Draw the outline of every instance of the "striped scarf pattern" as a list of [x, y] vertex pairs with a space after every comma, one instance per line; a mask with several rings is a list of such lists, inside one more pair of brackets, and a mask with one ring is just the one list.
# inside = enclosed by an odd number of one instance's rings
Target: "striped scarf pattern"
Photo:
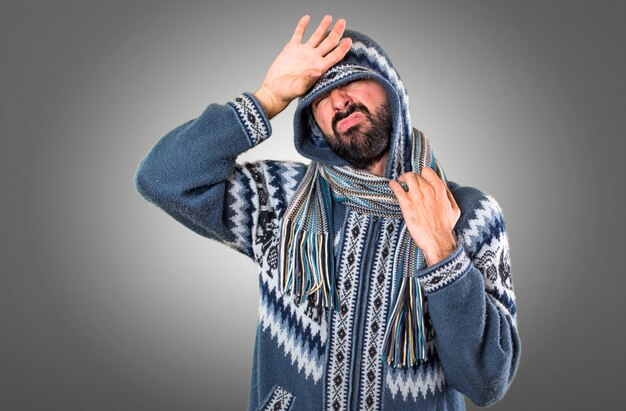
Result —
[[[293, 294], [300, 303], [307, 299], [315, 304], [336, 310], [340, 305], [335, 274], [335, 267], [332, 232], [332, 205], [333, 199], [364, 214], [397, 219], [401, 219], [402, 215], [397, 199], [389, 187], [389, 179], [346, 167], [329, 166], [316, 162], [312, 162], [294, 195], [282, 221], [279, 260], [279, 283], [284, 294]], [[423, 299], [418, 279], [416, 275], [424, 260], [422, 251], [415, 245], [405, 225], [401, 231], [397, 248], [395, 252], [393, 274], [401, 279], [388, 321], [382, 349], [382, 359], [392, 366], [401, 367], [416, 365], [427, 358], [423, 313]], [[443, 181], [447, 181], [442, 168], [433, 154], [430, 144], [423, 133], [416, 130], [412, 133], [412, 169], [419, 173], [423, 167], [432, 167]]]

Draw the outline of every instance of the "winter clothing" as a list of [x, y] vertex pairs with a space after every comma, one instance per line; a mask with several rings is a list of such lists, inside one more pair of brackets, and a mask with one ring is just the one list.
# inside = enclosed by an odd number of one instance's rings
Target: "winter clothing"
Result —
[[[311, 117], [310, 104], [318, 96], [335, 87], [357, 79], [374, 79], [385, 87], [393, 119], [392, 137], [386, 178], [395, 178], [408, 171], [430, 166], [446, 181], [443, 171], [422, 134], [411, 126], [406, 90], [383, 49], [366, 36], [349, 30], [344, 35], [354, 40], [348, 56], [330, 70], [299, 100], [295, 118], [295, 145], [299, 152], [313, 161], [312, 165], [272, 161], [236, 164], [237, 156], [271, 136], [271, 125], [257, 100], [247, 92], [225, 105], [210, 104], [200, 116], [174, 129], [162, 138], [140, 163], [136, 176], [136, 187], [143, 196], [200, 235], [223, 242], [253, 259], [259, 268], [259, 317], [252, 370], [249, 410], [464, 410], [463, 394], [477, 405], [488, 405], [502, 398], [513, 378], [519, 361], [520, 343], [517, 331], [515, 301], [510, 272], [509, 248], [501, 209], [496, 200], [476, 189], [447, 182], [462, 212], [454, 231], [458, 246], [450, 256], [428, 268], [422, 258], [415, 259], [415, 277], [405, 275], [411, 269], [400, 263], [406, 230], [402, 217], [359, 206], [358, 194], [349, 202], [322, 174], [309, 171], [319, 166], [330, 171], [353, 173], [344, 160], [332, 153]], [[287, 290], [284, 283], [301, 281], [284, 268], [294, 256], [284, 250], [286, 232], [307, 233], [308, 226], [285, 230], [287, 212], [298, 209], [296, 191], [315, 186], [320, 188], [300, 197], [322, 206], [327, 219], [318, 233], [328, 232], [329, 260], [322, 253], [317, 261], [332, 261], [333, 267], [325, 284], [329, 298], [304, 298], [297, 286]], [[386, 330], [396, 331], [389, 323], [401, 313], [393, 307], [406, 286], [405, 277], [419, 282], [423, 304], [424, 359], [413, 365], [387, 364], [386, 347], [392, 352], [397, 340], [385, 344]], [[308, 213], [321, 207], [303, 208]], [[417, 144], [414, 156], [413, 135]]]

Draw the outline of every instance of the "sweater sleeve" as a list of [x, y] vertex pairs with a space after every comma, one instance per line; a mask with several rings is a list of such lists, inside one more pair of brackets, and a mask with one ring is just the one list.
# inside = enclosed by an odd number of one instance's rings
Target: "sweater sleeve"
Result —
[[258, 190], [261, 183], [257, 164], [240, 165], [236, 163], [237, 156], [269, 137], [271, 133], [271, 126], [262, 108], [252, 95], [245, 93], [224, 105], [210, 104], [199, 117], [179, 126], [162, 137], [140, 163], [135, 174], [135, 185], [140, 194], [149, 201], [198, 234], [225, 243], [248, 256], [253, 257], [252, 240], [254, 223], [258, 221], [262, 198], [260, 198]]
[[516, 322], [516, 308], [510, 269], [509, 246], [501, 209], [496, 200], [468, 187], [464, 200], [457, 200], [462, 211], [462, 216], [455, 230], [458, 244], [454, 252], [445, 259], [419, 273], [420, 282], [427, 298], [429, 314], [436, 334], [434, 342], [443, 367], [450, 384], [469, 398], [475, 405], [486, 406], [494, 403], [504, 396], [515, 374], [519, 360], [520, 344]]

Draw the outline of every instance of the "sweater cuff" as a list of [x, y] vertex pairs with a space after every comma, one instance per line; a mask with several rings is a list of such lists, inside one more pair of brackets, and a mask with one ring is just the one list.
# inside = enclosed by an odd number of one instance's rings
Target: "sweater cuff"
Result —
[[463, 276], [469, 269], [471, 265], [471, 261], [464, 248], [459, 243], [453, 253], [443, 260], [425, 269], [418, 272], [418, 277], [424, 293], [433, 293], [451, 284]]
[[246, 92], [227, 103], [230, 107], [234, 109], [240, 125], [244, 131], [251, 148], [260, 143], [266, 139], [271, 135], [271, 126], [266, 114], [254, 96]]

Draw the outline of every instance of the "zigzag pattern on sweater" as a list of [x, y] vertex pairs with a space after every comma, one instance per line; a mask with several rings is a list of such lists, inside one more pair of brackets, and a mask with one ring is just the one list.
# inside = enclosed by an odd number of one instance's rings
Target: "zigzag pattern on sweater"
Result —
[[501, 212], [501, 208], [494, 198], [486, 194], [479, 202], [479, 206], [472, 210], [472, 215], [468, 216], [467, 220], [462, 231], [462, 236], [463, 242], [471, 258], [473, 259], [483, 242], [501, 233], [504, 227]]
[[[275, 324], [288, 331], [295, 339], [300, 340], [307, 350], [315, 352], [317, 356], [322, 356], [325, 351], [325, 347], [327, 332], [324, 310], [318, 309], [308, 306], [307, 302], [297, 306], [291, 296], [285, 296], [276, 289], [275, 284], [269, 285], [274, 279], [268, 279], [268, 281], [263, 280], [260, 282], [261, 298], [261, 302], [268, 315], [272, 316]], [[307, 311], [314, 312], [311, 316], [307, 315]]]
[[[275, 340], [278, 346], [283, 348], [283, 353], [299, 371], [303, 373], [306, 378], [312, 378], [315, 383], [319, 381], [323, 373], [325, 348], [327, 337], [327, 323], [325, 313], [322, 309], [311, 306], [307, 302], [300, 304], [295, 303], [291, 295], [284, 296], [280, 291], [275, 269], [267, 273], [261, 268], [260, 283], [259, 323], [263, 331], [269, 332], [271, 338]], [[273, 247], [277, 247], [278, 243], [274, 238]]]
[[257, 196], [253, 180], [250, 171], [244, 166], [236, 165], [233, 171], [226, 182], [226, 189], [228, 192], [228, 204], [225, 225], [234, 236], [234, 241], [225, 243], [235, 249], [250, 257], [253, 257], [252, 244], [250, 233], [252, 232], [253, 224], [252, 215], [256, 215], [256, 210]]
[[305, 171], [306, 167], [303, 163], [289, 162], [266, 161], [259, 163], [265, 174], [268, 188], [272, 205], [276, 211], [278, 219], [281, 219], [287, 206], [293, 195], [301, 178]]
[[472, 215], [467, 220], [461, 233], [460, 238], [464, 245], [476, 268], [480, 270], [483, 275], [485, 290], [502, 312], [514, 318], [516, 314], [515, 298], [512, 286], [512, 277], [511, 273], [508, 238], [505, 231], [505, 226], [500, 205], [492, 196], [486, 195], [478, 202], [480, 206], [474, 209]]
[[302, 372], [306, 378], [312, 378], [315, 383], [319, 381], [323, 373], [323, 357], [316, 356], [313, 351], [309, 350], [305, 341], [301, 338], [297, 337], [287, 325], [282, 323], [280, 317], [269, 307], [265, 301], [261, 301], [259, 312], [259, 321], [263, 330], [269, 332], [272, 338], [276, 340], [278, 347], [283, 346], [283, 352], [291, 361], [292, 365], [295, 365], [299, 372]]
[[413, 367], [409, 369], [393, 368], [388, 368], [385, 382], [394, 399], [399, 394], [405, 402], [410, 397], [415, 401], [421, 398], [425, 400], [428, 394], [433, 395], [438, 391], [443, 391], [447, 384], [445, 374], [437, 357], [417, 367]]
[[[225, 225], [234, 236], [234, 240], [225, 244], [250, 257], [257, 255], [255, 259], [260, 265], [262, 260], [260, 248], [253, 250], [253, 235], [259, 242], [260, 229], [268, 229], [260, 226], [274, 224], [278, 227], [278, 221], [282, 216], [288, 202], [291, 198], [306, 167], [304, 164], [293, 162], [262, 161], [253, 163], [237, 164], [228, 179], [226, 185], [228, 204]], [[271, 221], [259, 221], [264, 210]], [[253, 232], [254, 227], [258, 230]], [[266, 248], [270, 244], [265, 244]], [[269, 268], [265, 267], [265, 272]]]
[[251, 250], [259, 269], [260, 300], [259, 309], [259, 323], [263, 331], [267, 331], [279, 347], [283, 346], [283, 352], [306, 378], [311, 378], [317, 383], [322, 376], [324, 347], [327, 335], [325, 318], [321, 314], [316, 316], [307, 304], [296, 305], [291, 298], [283, 296], [278, 290], [276, 270], [279, 219], [283, 214], [287, 203], [292, 197], [299, 180], [298, 176], [304, 172], [305, 165], [298, 163], [267, 161], [239, 165], [229, 178], [229, 209], [228, 220], [231, 231], [235, 234], [236, 240], [233, 244], [239, 249]]

